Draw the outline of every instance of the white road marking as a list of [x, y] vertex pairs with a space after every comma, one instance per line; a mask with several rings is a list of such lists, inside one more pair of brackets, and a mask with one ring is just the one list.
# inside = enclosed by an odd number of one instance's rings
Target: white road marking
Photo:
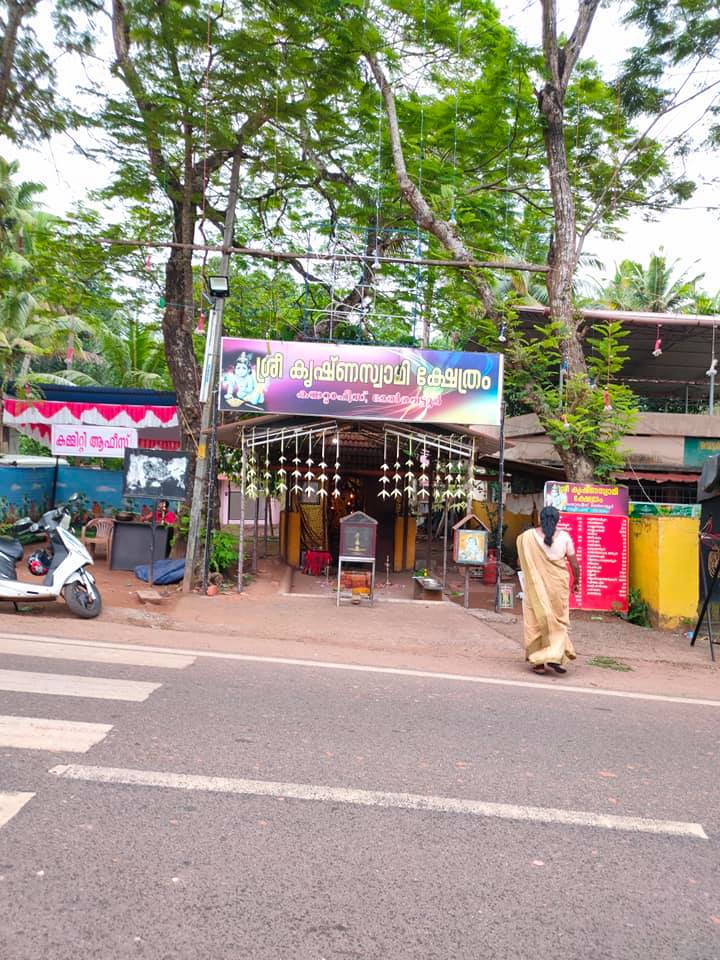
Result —
[[112, 728], [112, 725], [31, 717], [0, 716], [0, 747], [47, 750], [57, 752], [69, 752], [84, 753], [102, 740]]
[[31, 672], [25, 671], [0, 670], [0, 690], [45, 695], [71, 696], [87, 698], [130, 701], [143, 701], [162, 684], [150, 682]]
[[[529, 689], [537, 693], [566, 694], [579, 694], [594, 696], [720, 708], [720, 699], [696, 698], [575, 686], [559, 681], [527, 681], [388, 667], [254, 655], [169, 647], [132, 645], [133, 649], [190, 655], [196, 658], [216, 659], [320, 669], [344, 671], [468, 683]], [[95, 641], [77, 641], [72, 642], [83, 646], [113, 649], [127, 649], [130, 645]], [[33, 637], [47, 643], [66, 642], [57, 638]]]
[[0, 793], [0, 828], [4, 825], [18, 813], [27, 802], [35, 796], [35, 793], [12, 792]]
[[121, 647], [89, 647], [85, 644], [57, 639], [38, 639], [25, 637], [21, 635], [4, 634], [0, 636], [0, 654], [82, 661], [173, 669], [183, 669], [195, 663], [195, 656], [172, 653], [159, 653], [125, 645]]
[[375, 807], [420, 810], [508, 820], [590, 827], [620, 831], [708, 839], [702, 825], [695, 823], [627, 817], [578, 811], [507, 804], [434, 796], [359, 790], [314, 785], [178, 774], [163, 772], [80, 765], [59, 765], [50, 769], [50, 773], [64, 779], [98, 783], [155, 787], [254, 796], [259, 796]]

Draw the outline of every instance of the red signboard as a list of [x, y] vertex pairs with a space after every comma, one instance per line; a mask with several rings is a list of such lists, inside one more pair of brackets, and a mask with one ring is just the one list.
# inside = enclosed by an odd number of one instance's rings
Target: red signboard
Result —
[[567, 531], [573, 539], [581, 572], [581, 587], [578, 597], [571, 593], [570, 608], [594, 611], [628, 611], [628, 517], [570, 513], [562, 515], [557, 528]]

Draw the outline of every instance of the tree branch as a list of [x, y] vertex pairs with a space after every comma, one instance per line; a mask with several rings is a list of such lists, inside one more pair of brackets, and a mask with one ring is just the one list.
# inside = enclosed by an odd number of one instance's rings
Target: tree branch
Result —
[[473, 269], [477, 262], [465, 245], [456, 234], [450, 222], [437, 218], [421, 192], [409, 177], [404, 159], [401, 136], [393, 91], [376, 54], [365, 53], [365, 58], [371, 69], [384, 103], [396, 176], [402, 197], [407, 202], [414, 214], [417, 224], [437, 238], [456, 259], [467, 262], [469, 268], [468, 275], [480, 298], [486, 313], [492, 315], [494, 311], [494, 302], [492, 292], [489, 285], [482, 275], [479, 268]]

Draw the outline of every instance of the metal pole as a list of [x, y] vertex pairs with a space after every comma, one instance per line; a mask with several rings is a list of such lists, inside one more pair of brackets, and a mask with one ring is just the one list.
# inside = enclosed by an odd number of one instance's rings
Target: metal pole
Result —
[[255, 501], [255, 510], [253, 536], [252, 555], [252, 562], [251, 569], [253, 574], [256, 574], [258, 569], [258, 539], [259, 517], [259, 496], [256, 494]]
[[[205, 483], [207, 478], [208, 468], [206, 445], [206, 437], [210, 426], [213, 406], [218, 403], [214, 388], [222, 330], [222, 323], [225, 299], [221, 298], [215, 301], [216, 322], [208, 328], [208, 337], [212, 336], [214, 341], [207, 344], [210, 361], [210, 391], [207, 401], [203, 403], [194, 482], [190, 513], [185, 569], [182, 590], [187, 594], [191, 589], [195, 571], [201, 525]], [[219, 275], [228, 277], [230, 255], [229, 250], [232, 245], [241, 161], [239, 150], [233, 159], [228, 195], [228, 201], [224, 226], [222, 251], [219, 267]]]
[[240, 523], [238, 553], [238, 571], [237, 592], [242, 594], [243, 590], [244, 547], [245, 513], [245, 499], [247, 456], [245, 444], [245, 435], [243, 429], [241, 435], [241, 490]]
[[151, 533], [150, 557], [148, 573], [148, 583], [150, 590], [153, 586], [154, 574], [154, 560], [156, 533], [156, 519], [158, 503], [159, 501], [153, 499]]
[[207, 488], [206, 517], [206, 526], [203, 556], [203, 594], [207, 591], [209, 575], [209, 565], [212, 549], [211, 544], [214, 522], [213, 511], [216, 482], [216, 466], [217, 428], [218, 414], [217, 403], [212, 403], [212, 427], [209, 457]]
[[56, 455], [53, 475], [53, 479], [51, 499], [50, 507], [54, 508], [56, 504], [57, 489], [59, 468], [59, 457]]
[[709, 414], [712, 415], [714, 414], [715, 382], [716, 377], [714, 372], [710, 374], [709, 397]]
[[442, 582], [443, 586], [443, 591], [446, 587], [447, 573], [447, 551], [448, 529], [448, 502], [446, 497], [445, 501], [443, 525], [444, 525], [443, 544], [443, 578]]
[[504, 503], [503, 505], [504, 487], [505, 445], [505, 401], [501, 405], [500, 437], [498, 482], [498, 522], [497, 545], [496, 590], [496, 612], [500, 611], [500, 599], [502, 552]]

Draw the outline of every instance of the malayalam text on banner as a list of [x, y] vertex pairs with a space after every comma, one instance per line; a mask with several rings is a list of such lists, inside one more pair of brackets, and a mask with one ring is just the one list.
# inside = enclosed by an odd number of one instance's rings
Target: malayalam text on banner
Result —
[[420, 350], [400, 347], [377, 347], [232, 338], [223, 338], [219, 392], [219, 409], [227, 411], [327, 416], [332, 417], [499, 426], [503, 383], [503, 357], [499, 354]]
[[629, 491], [627, 487], [619, 485], [606, 485], [589, 482], [587, 483], [546, 481], [544, 491], [544, 505], [556, 507], [561, 513], [586, 513], [603, 515], [628, 516]]
[[561, 516], [558, 528], [569, 533], [574, 543], [581, 574], [579, 595], [570, 594], [570, 609], [628, 612], [628, 517], [612, 515], [601, 516], [590, 514], [569, 513]]
[[112, 427], [89, 425], [78, 426], [53, 424], [51, 428], [51, 453], [56, 456], [80, 456], [98, 458], [122, 458], [126, 449], [137, 447], [138, 441], [138, 433], [136, 428]]

